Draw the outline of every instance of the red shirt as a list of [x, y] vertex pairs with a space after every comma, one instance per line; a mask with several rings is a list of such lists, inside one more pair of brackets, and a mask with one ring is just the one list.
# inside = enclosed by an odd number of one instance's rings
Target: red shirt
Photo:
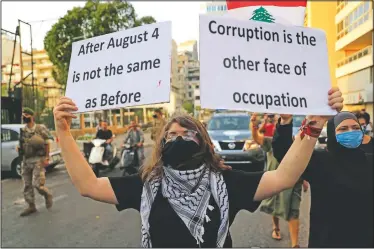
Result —
[[275, 125], [272, 123], [266, 123], [264, 129], [265, 129], [264, 136], [271, 137], [274, 135], [275, 129]]

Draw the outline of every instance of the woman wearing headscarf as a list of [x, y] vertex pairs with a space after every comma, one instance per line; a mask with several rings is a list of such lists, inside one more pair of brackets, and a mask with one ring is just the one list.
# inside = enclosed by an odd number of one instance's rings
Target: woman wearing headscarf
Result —
[[[229, 229], [237, 213], [241, 210], [255, 211], [262, 200], [293, 186], [300, 177], [309, 160], [316, 142], [316, 138], [306, 139], [296, 138], [294, 143], [277, 170], [267, 172], [249, 173], [231, 170], [222, 171], [220, 165], [220, 159], [214, 152], [214, 148], [207, 132], [202, 124], [188, 115], [177, 116], [171, 119], [163, 128], [154, 148], [152, 160], [141, 169], [141, 174], [123, 177], [97, 178], [80, 152], [69, 130], [71, 119], [76, 117], [70, 112], [79, 110], [70, 98], [62, 97], [54, 111], [56, 130], [60, 140], [60, 145], [67, 170], [73, 183], [81, 195], [85, 196], [98, 201], [115, 204], [119, 211], [131, 208], [140, 211], [141, 221], [141, 247], [232, 247], [232, 241]], [[329, 92], [329, 104], [334, 109], [342, 109], [341, 91], [334, 89]], [[324, 118], [316, 116], [310, 118], [324, 120]]]
[[[349, 112], [341, 112], [328, 121], [327, 128], [327, 149], [323, 151], [314, 151], [302, 178], [308, 181], [311, 187], [311, 198], [309, 244], [310, 248], [329, 247], [373, 247], [373, 163], [372, 154], [365, 154], [363, 140], [363, 132], [355, 115]], [[283, 115], [279, 121], [272, 144], [274, 154], [278, 161], [285, 160], [284, 156], [288, 148], [292, 148], [292, 115]], [[372, 141], [369, 145], [372, 151]]]

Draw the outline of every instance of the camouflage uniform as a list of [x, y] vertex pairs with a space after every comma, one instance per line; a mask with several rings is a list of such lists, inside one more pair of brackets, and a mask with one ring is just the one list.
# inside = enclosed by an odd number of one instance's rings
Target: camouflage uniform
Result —
[[[37, 211], [35, 207], [34, 188], [36, 188], [39, 193], [46, 199], [46, 205], [49, 209], [52, 205], [52, 196], [49, 190], [45, 186], [46, 179], [45, 178], [45, 172], [44, 168], [43, 163], [47, 155], [45, 155], [45, 145], [48, 144], [49, 134], [50, 136], [48, 129], [43, 125], [37, 125], [35, 124], [32, 128], [28, 128], [27, 125], [21, 129], [20, 143], [23, 153], [23, 157], [22, 176], [24, 183], [24, 188], [23, 192], [25, 200], [29, 205], [30, 207], [27, 209], [20, 215], [27, 215], [31, 213], [29, 209]], [[39, 139], [39, 143], [33, 142], [35, 139]], [[37, 137], [33, 137], [35, 135], [39, 135]], [[31, 140], [32, 136], [33, 140]]]
[[151, 139], [155, 141], [156, 140], [157, 140], [162, 130], [166, 124], [166, 121], [162, 118], [158, 118], [160, 119], [154, 119], [153, 125], [151, 133]]

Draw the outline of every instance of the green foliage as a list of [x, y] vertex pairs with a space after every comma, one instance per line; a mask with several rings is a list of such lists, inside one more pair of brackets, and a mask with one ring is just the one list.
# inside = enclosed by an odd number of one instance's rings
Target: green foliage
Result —
[[252, 20], [266, 22], [270, 23], [274, 23], [275, 19], [272, 16], [265, 8], [261, 7], [255, 10], [254, 11], [252, 17], [249, 19]]
[[49, 30], [44, 39], [44, 46], [52, 63], [56, 66], [56, 70], [52, 74], [55, 80], [61, 85], [65, 85], [67, 81], [69, 65], [71, 54], [71, 46], [74, 41], [85, 39], [139, 26], [156, 22], [154, 18], [150, 16], [143, 17], [138, 19], [133, 6], [128, 2], [119, 0], [115, 0], [106, 2], [100, 2], [96, 0], [88, 0], [84, 7], [76, 7], [68, 11], [64, 17], [60, 18], [58, 22], [52, 26], [51, 30]]
[[183, 108], [189, 113], [193, 113], [194, 111], [194, 107], [193, 103], [189, 101], [185, 101], [183, 104]]

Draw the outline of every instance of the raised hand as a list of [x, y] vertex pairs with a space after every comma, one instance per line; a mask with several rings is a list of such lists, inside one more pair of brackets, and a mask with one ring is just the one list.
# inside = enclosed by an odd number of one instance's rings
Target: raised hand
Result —
[[55, 106], [53, 111], [55, 120], [56, 130], [57, 132], [64, 131], [69, 131], [72, 119], [78, 117], [71, 113], [73, 111], [77, 111], [78, 109], [73, 101], [69, 98], [65, 97], [61, 97], [57, 105]]
[[[328, 91], [328, 103], [330, 107], [338, 112], [340, 112], [341, 111], [343, 107], [343, 103], [344, 99], [343, 100], [342, 94], [339, 89], [340, 88], [334, 87]], [[322, 128], [327, 121], [332, 117], [330, 116], [323, 116], [311, 115], [307, 117], [308, 120], [313, 121], [315, 126]]]

